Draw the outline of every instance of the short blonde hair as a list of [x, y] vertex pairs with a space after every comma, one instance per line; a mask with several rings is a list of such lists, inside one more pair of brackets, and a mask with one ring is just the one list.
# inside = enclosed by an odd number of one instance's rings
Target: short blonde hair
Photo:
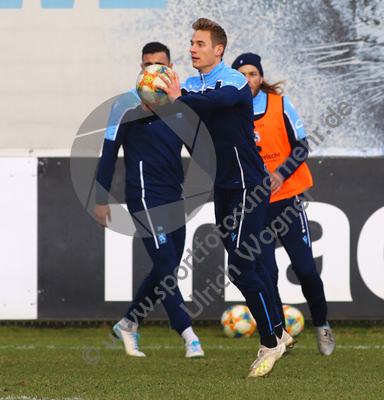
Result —
[[205, 31], [209, 31], [211, 35], [212, 46], [223, 45], [223, 53], [220, 55], [223, 56], [227, 43], [227, 36], [224, 29], [217, 23], [206, 18], [200, 18], [192, 24], [192, 28], [196, 31], [198, 30]]

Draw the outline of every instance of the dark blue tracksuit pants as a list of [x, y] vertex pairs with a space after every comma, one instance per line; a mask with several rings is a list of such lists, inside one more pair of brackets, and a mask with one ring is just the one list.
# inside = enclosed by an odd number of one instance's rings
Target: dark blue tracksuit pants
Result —
[[[314, 326], [320, 326], [326, 324], [327, 306], [324, 293], [323, 283], [316, 267], [312, 252], [311, 237], [306, 213], [304, 208], [298, 206], [300, 202], [298, 195], [294, 197], [277, 202], [271, 203], [267, 210], [263, 225], [263, 230], [268, 228], [275, 232], [289, 256], [292, 264], [292, 268], [301, 284], [303, 295], [307, 300]], [[262, 251], [258, 258], [258, 263], [265, 267], [271, 278], [273, 285], [275, 298], [280, 315], [280, 317], [284, 322], [284, 317], [281, 300], [278, 289], [278, 268], [275, 257], [276, 237], [266, 234], [266, 241], [261, 243]], [[289, 221], [281, 214], [285, 212], [289, 219]], [[278, 217], [281, 218], [286, 227], [284, 228]], [[297, 209], [293, 206], [295, 201]], [[288, 212], [287, 206], [291, 208]], [[296, 214], [290, 210], [294, 209]]]
[[[236, 269], [229, 270], [233, 282], [239, 289], [245, 298], [247, 305], [256, 321], [259, 332], [261, 337], [268, 337], [274, 333], [274, 327], [282, 322], [276, 308], [273, 296], [273, 287], [267, 272], [260, 263], [256, 264], [256, 255], [260, 252], [259, 237], [262, 227], [265, 213], [269, 203], [270, 191], [265, 194], [260, 191], [255, 192], [259, 199], [252, 195], [254, 188], [234, 190], [228, 190], [215, 187], [215, 192], [214, 196], [215, 206], [216, 225], [220, 229], [223, 242], [228, 254], [228, 266], [233, 265]], [[243, 213], [240, 204], [245, 204]]]
[[180, 334], [191, 325], [190, 317], [179, 305], [185, 304], [176, 281], [177, 270], [183, 253], [185, 241], [185, 216], [183, 200], [171, 203], [164, 200], [148, 198], [146, 199], [135, 199], [127, 202], [128, 209], [132, 216], [138, 232], [153, 263], [152, 269], [140, 286], [131, 305], [125, 315], [132, 322], [140, 323], [157, 302], [162, 302], [169, 316], [171, 328], [176, 330]]

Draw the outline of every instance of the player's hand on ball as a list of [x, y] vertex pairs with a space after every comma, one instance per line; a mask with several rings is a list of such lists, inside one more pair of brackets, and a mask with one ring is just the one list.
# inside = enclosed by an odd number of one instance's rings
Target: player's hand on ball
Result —
[[169, 79], [164, 78], [166, 77], [160, 76], [160, 78], [167, 84], [168, 88], [162, 88], [163, 91], [166, 92], [171, 103], [173, 103], [176, 99], [182, 95], [180, 85], [179, 78], [176, 72], [172, 71], [172, 73], [165, 71]]
[[106, 220], [108, 216], [108, 221], [111, 222], [111, 212], [110, 207], [107, 203], [107, 205], [97, 205], [96, 203], [94, 210], [94, 215], [96, 220], [100, 225], [104, 227], [108, 227]]

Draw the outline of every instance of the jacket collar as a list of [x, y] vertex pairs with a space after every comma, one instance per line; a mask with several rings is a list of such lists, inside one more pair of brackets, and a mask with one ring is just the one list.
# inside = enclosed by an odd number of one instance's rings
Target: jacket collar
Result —
[[258, 114], [263, 113], [266, 111], [267, 103], [267, 93], [266, 93], [261, 90], [260, 90], [256, 97], [253, 98], [254, 114]]
[[206, 73], [202, 73], [199, 71], [200, 78], [204, 81], [206, 85], [210, 85], [211, 84], [215, 85], [217, 81], [221, 76], [222, 73], [224, 69], [228, 68], [224, 63], [223, 59], [219, 64], [214, 67], [210, 72]]

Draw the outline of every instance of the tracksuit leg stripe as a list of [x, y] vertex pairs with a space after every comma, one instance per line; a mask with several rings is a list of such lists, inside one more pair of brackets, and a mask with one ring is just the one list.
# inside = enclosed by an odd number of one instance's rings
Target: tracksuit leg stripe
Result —
[[145, 210], [150, 226], [151, 230], [155, 243], [156, 249], [160, 248], [159, 247], [157, 237], [150, 217], [145, 199], [145, 189], [143, 171], [143, 164], [141, 160], [139, 165], [140, 167], [140, 176], [142, 191], [142, 196], [141, 200]]
[[[300, 213], [300, 217], [301, 221], [302, 219], [301, 213], [303, 216], [306, 228], [308, 240], [308, 246], [311, 247], [311, 241], [309, 227], [307, 216], [305, 212], [305, 210], [304, 210]], [[299, 196], [295, 196], [298, 201], [300, 201], [301, 200], [297, 197]]]
[[265, 313], [267, 317], [271, 333], [272, 334], [274, 333], [274, 329], [273, 331], [269, 315], [264, 299], [262, 295], [262, 293], [259, 293], [260, 298], [262, 302], [265, 312]]
[[241, 177], [242, 183], [242, 188], [245, 189], [245, 185], [243, 169], [241, 165], [239, 157], [237, 148], [235, 146], [234, 148], [236, 155], [238, 163], [240, 170]]
[[308, 240], [308, 244], [310, 248], [311, 246], [311, 240], [310, 235], [308, 222], [307, 217], [305, 211], [301, 212], [303, 213], [305, 223], [307, 232]]
[[[240, 243], [240, 239], [242, 227], [244, 216], [244, 207], [242, 209], [241, 217], [239, 225], [238, 234], [237, 239], [236, 248], [239, 248]], [[243, 194], [243, 206], [246, 206], [245, 205], [246, 193], [247, 189], [244, 189]]]

